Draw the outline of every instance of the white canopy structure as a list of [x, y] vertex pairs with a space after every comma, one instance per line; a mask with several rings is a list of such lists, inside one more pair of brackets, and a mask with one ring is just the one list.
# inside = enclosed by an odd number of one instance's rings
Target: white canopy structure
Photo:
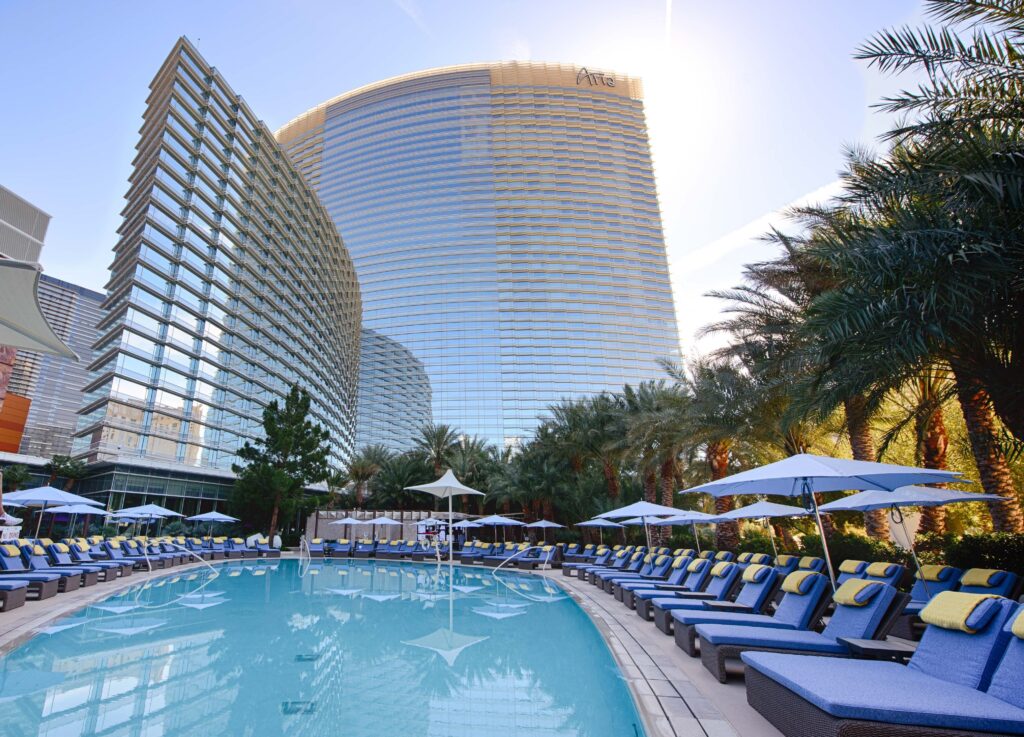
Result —
[[36, 263], [0, 258], [0, 344], [39, 353], [56, 355], [78, 361], [78, 357], [56, 334], [45, 318], [38, 302], [38, 282], [42, 270]]
[[452, 497], [457, 496], [486, 496], [484, 493], [463, 485], [449, 468], [438, 480], [425, 484], [406, 487], [406, 490], [428, 493], [440, 498], [448, 498], [448, 519], [451, 520], [453, 515], [453, 508]]

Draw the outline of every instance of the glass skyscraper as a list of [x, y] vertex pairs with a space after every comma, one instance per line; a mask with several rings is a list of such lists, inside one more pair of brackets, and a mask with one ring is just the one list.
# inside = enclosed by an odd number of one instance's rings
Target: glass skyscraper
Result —
[[[678, 338], [639, 79], [563, 65], [512, 62], [453, 67], [412, 74], [363, 87], [316, 106], [275, 133], [329, 212], [354, 258], [362, 292], [364, 339], [362, 348], [358, 443], [383, 442], [394, 448], [408, 448], [412, 431], [427, 418], [499, 444], [513, 445], [530, 435], [547, 406], [563, 398], [584, 396], [662, 375], [656, 359], [678, 356]], [[395, 359], [407, 353], [423, 371], [422, 384], [430, 387], [430, 418], [395, 407], [391, 386], [408, 386], [409, 378], [394, 370]]]
[[158, 500], [162, 494], [206, 496], [179, 482], [173, 491], [161, 475], [139, 470], [139, 484], [126, 479], [120, 465], [192, 470], [218, 479], [234, 460], [239, 446], [262, 435], [261, 415], [269, 401], [282, 398], [295, 382], [311, 393], [313, 418], [330, 431], [336, 463], [350, 451], [354, 438], [361, 305], [353, 264], [328, 214], [261, 121], [186, 39], [180, 39], [153, 80], [114, 257], [97, 348], [78, 423], [74, 454], [91, 462], [120, 464], [110, 487]]

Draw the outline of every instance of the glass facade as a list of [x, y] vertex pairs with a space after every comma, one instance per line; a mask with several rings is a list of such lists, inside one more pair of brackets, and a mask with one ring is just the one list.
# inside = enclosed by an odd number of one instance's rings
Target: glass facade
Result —
[[262, 435], [261, 418], [265, 406], [297, 383], [311, 393], [313, 418], [329, 430], [336, 462], [350, 451], [354, 439], [361, 305], [353, 264], [329, 216], [262, 122], [184, 38], [179, 40], [152, 83], [115, 253], [91, 374], [80, 411], [73, 453], [91, 462], [144, 459], [201, 469], [229, 469], [241, 444]]
[[44, 316], [59, 338], [79, 356], [78, 361], [54, 355], [45, 355], [19, 349], [8, 389], [10, 393], [28, 398], [31, 402], [20, 446], [20, 453], [48, 458], [55, 454], [69, 454], [76, 425], [77, 412], [82, 403], [82, 389], [88, 379], [88, 368], [93, 356], [93, 346], [98, 336], [97, 327], [103, 314], [101, 307], [105, 296], [91, 290], [44, 275], [39, 279], [38, 300]]
[[319, 195], [351, 251], [362, 289], [364, 334], [357, 443], [382, 442], [399, 449], [410, 447], [410, 427], [395, 428], [393, 408], [376, 400], [393, 394], [386, 368], [405, 353], [422, 368], [430, 388], [430, 418], [501, 445], [514, 445], [530, 435], [547, 406], [565, 397], [581, 397], [662, 375], [656, 359], [678, 356], [678, 338], [639, 80], [560, 65], [506, 63], [448, 68], [409, 75], [365, 87], [318, 106], [284, 126], [275, 136]]

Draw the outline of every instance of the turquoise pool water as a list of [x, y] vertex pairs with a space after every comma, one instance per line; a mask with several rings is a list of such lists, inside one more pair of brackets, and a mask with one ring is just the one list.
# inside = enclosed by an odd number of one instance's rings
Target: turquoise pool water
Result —
[[628, 688], [602, 638], [583, 611], [554, 584], [529, 575], [454, 567], [451, 579], [446, 565], [366, 561], [314, 561], [308, 568], [294, 560], [219, 564], [220, 575], [191, 571], [139, 585], [48, 626], [0, 661], [0, 733], [6, 737], [314, 737], [523, 736], [636, 737], [644, 733]]

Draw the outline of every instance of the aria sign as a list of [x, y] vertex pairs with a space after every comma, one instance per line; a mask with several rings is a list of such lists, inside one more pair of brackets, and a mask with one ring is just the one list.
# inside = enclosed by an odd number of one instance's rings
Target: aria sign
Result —
[[601, 72], [590, 72], [585, 68], [581, 68], [577, 75], [576, 84], [579, 85], [585, 81], [588, 86], [598, 86], [615, 87], [616, 83], [614, 77], [605, 74]]

